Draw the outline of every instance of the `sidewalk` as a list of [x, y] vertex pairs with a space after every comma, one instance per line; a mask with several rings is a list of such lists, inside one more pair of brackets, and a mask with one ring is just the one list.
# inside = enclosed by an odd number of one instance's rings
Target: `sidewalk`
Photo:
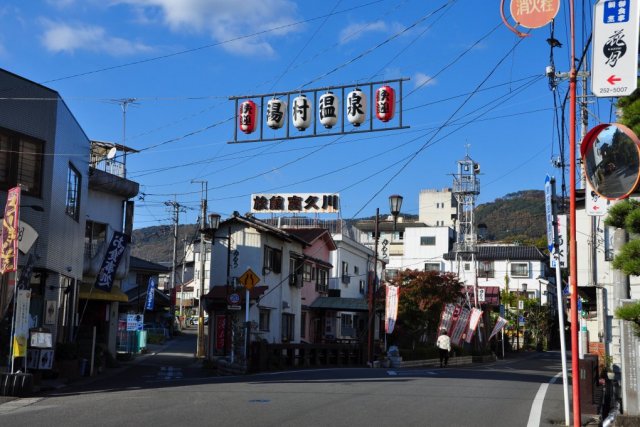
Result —
[[[117, 360], [118, 367], [107, 368], [104, 372], [90, 376], [82, 376], [77, 379], [71, 380], [67, 378], [42, 379], [39, 385], [35, 387], [34, 394], [37, 395], [41, 393], [66, 387], [68, 385], [87, 385], [99, 380], [116, 375], [128, 369], [133, 366], [142, 362], [148, 358], [155, 355], [163, 350], [170, 345], [172, 341], [168, 340], [163, 344], [147, 344], [147, 353], [135, 355], [131, 360]], [[7, 397], [11, 400], [16, 399], [13, 397]], [[0, 405], [4, 401], [0, 400]]]

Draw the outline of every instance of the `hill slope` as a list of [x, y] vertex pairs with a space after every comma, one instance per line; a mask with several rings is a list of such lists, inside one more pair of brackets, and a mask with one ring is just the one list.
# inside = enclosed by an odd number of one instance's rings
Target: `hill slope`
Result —
[[536, 240], [546, 236], [544, 190], [525, 190], [514, 193], [510, 193], [492, 202], [476, 206], [475, 217], [476, 225], [483, 224], [487, 225], [487, 240]]

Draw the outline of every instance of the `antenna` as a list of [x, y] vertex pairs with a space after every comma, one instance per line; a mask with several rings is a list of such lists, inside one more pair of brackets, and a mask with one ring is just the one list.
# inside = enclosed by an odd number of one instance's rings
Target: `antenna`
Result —
[[108, 152], [106, 158], [109, 159], [113, 159], [115, 156], [117, 152], [117, 149], [114, 145]]

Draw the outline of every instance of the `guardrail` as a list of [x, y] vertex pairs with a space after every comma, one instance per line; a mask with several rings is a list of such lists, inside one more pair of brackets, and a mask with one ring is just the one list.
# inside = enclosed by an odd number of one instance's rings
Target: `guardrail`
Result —
[[366, 352], [364, 346], [357, 344], [269, 344], [262, 342], [252, 343], [251, 352], [251, 371], [258, 372], [273, 370], [282, 370], [298, 368], [314, 368], [332, 366], [336, 367], [365, 365]]

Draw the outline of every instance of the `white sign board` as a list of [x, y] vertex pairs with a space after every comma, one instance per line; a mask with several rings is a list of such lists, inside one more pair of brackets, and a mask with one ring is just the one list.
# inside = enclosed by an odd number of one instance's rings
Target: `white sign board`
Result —
[[595, 192], [591, 186], [588, 180], [586, 182], [586, 192], [585, 196], [586, 202], [586, 211], [587, 215], [592, 216], [603, 216], [607, 214], [608, 210], [611, 205], [611, 200], [602, 197]]
[[598, 97], [620, 97], [629, 95], [637, 88], [638, 54], [638, 41], [640, 20], [638, 0], [600, 0], [594, 7], [592, 70], [592, 93]]

